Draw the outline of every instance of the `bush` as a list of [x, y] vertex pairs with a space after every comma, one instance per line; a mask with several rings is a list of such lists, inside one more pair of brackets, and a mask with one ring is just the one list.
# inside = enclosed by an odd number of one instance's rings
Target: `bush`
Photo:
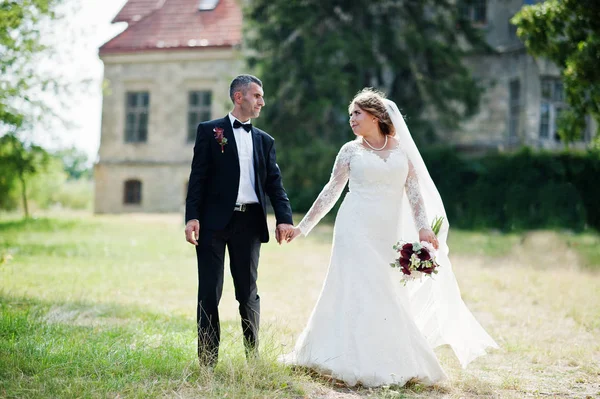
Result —
[[565, 228], [580, 230], [588, 226], [600, 231], [600, 211], [597, 206], [600, 201], [600, 186], [594, 182], [600, 174], [600, 155], [596, 152], [577, 153], [567, 152], [562, 153], [534, 152], [526, 148], [514, 154], [497, 154], [478, 159], [463, 158], [451, 149], [435, 149], [424, 151], [423, 157], [444, 201], [449, 221], [455, 226], [463, 228], [496, 228], [504, 230], [520, 230], [538, 228]]
[[[600, 231], [600, 185], [594, 182], [600, 174], [600, 150], [581, 153], [569, 152], [554, 153], [548, 152], [535, 152], [526, 148], [514, 153], [495, 154], [480, 158], [461, 156], [452, 147], [426, 149], [422, 154], [429, 171], [442, 197], [449, 220], [453, 226], [471, 229], [498, 229], [509, 231], [544, 228], [566, 228], [578, 231], [590, 227]], [[295, 212], [304, 212], [308, 210], [329, 177], [335, 156], [330, 148], [324, 147], [311, 153], [301, 150], [288, 150], [283, 158], [284, 181]]]

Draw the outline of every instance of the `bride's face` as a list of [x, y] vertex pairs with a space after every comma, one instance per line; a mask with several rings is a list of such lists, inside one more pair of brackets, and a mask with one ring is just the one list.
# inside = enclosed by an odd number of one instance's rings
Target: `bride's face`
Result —
[[352, 129], [355, 135], [359, 136], [363, 136], [374, 128], [375, 124], [372, 120], [376, 119], [373, 115], [363, 110], [354, 103], [350, 108], [350, 117], [349, 122]]

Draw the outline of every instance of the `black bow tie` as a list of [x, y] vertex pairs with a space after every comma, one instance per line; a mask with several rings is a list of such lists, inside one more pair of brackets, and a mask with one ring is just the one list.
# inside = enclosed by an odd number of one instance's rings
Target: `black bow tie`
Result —
[[242, 123], [236, 119], [233, 124], [233, 128], [236, 129], [241, 127], [248, 132], [250, 132], [252, 128], [252, 124], [250, 123]]

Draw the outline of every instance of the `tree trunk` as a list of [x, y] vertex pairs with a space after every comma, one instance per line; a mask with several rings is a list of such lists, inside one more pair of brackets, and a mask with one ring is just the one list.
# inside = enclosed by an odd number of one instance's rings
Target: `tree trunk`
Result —
[[26, 189], [26, 184], [25, 179], [23, 173], [19, 173], [19, 179], [21, 182], [22, 194], [22, 198], [23, 206], [25, 214], [25, 218], [29, 218], [29, 214], [27, 198]]

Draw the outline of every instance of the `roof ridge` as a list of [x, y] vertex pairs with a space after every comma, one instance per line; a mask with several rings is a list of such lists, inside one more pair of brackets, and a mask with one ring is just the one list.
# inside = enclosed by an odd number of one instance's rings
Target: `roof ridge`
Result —
[[138, 20], [131, 24], [128, 22], [126, 22], [128, 25], [126, 29], [125, 29], [117, 35], [105, 43], [101, 46], [100, 45], [99, 51], [103, 51], [101, 50], [110, 43], [114, 41], [127, 32], [130, 27], [146, 19], [151, 16], [159, 10], [162, 9], [167, 0], [156, 0], [156, 6], [147, 14], [143, 16]]
[[[241, 41], [243, 17], [241, 8], [237, 0], [220, 0], [214, 10], [199, 12], [197, 7], [192, 6], [199, 0], [129, 0], [130, 8], [121, 13], [124, 21], [130, 21], [126, 29], [99, 47], [100, 55], [111, 53], [122, 53], [153, 50], [186, 49], [198, 49], [212, 47], [230, 47], [238, 45]], [[139, 20], [135, 21], [130, 20], [133, 14], [140, 15]]]
[[[121, 9], [113, 19], [111, 23], [125, 22], [131, 25], [136, 23], [142, 20], [147, 16], [160, 9], [163, 7], [166, 0], [155, 0], [154, 5], [148, 13], [144, 15], [131, 15], [127, 18], [121, 17], [120, 19], [119, 17], [128, 6], [133, 8], [136, 3], [136, 0], [127, 0]], [[134, 18], [140, 16], [139, 20]]]

